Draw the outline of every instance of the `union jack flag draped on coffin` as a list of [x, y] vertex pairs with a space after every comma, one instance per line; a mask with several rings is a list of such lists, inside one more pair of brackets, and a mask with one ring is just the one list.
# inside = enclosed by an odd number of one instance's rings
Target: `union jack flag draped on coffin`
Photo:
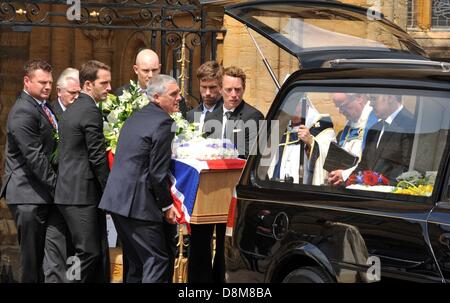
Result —
[[195, 204], [200, 178], [200, 174], [202, 170], [215, 170], [242, 169], [244, 166], [246, 161], [241, 159], [206, 160], [203, 161], [190, 159], [173, 159], [171, 163], [170, 175], [171, 183], [171, 192], [174, 202], [176, 208], [181, 215], [177, 222], [180, 224], [190, 223]]

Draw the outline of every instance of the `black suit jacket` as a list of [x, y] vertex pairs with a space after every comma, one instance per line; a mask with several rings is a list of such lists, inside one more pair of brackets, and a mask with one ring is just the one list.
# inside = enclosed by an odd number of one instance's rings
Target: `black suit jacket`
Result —
[[55, 101], [51, 104], [53, 111], [55, 114], [58, 121], [61, 120], [61, 117], [64, 112], [62, 108], [57, 99], [56, 101]]
[[[203, 111], [204, 107], [203, 102], [200, 102], [200, 103], [197, 107], [192, 109], [186, 113], [186, 120], [191, 123], [194, 122], [199, 123], [199, 119], [201, 114]], [[223, 106], [223, 100], [221, 97], [220, 99], [216, 104], [213, 110], [213, 112], [214, 112], [222, 108]]]
[[55, 204], [72, 205], [98, 205], [104, 188], [105, 188], [109, 172], [106, 154], [106, 145], [103, 133], [103, 122], [102, 115], [94, 100], [86, 94], [81, 93], [77, 100], [66, 110], [59, 123], [60, 142], [59, 147], [59, 172], [55, 198]]
[[16, 101], [8, 116], [7, 125], [7, 136], [5, 152], [5, 168], [0, 197], [6, 197], [7, 204], [45, 204], [53, 202], [54, 193], [57, 177], [56, 173], [50, 162], [50, 157], [56, 147], [56, 142], [53, 135], [54, 131], [53, 127], [44, 111], [33, 98], [23, 91]]
[[366, 144], [362, 154], [362, 158], [355, 172], [363, 170], [370, 170], [381, 173], [388, 178], [394, 185], [397, 177], [404, 172], [408, 170], [409, 167], [416, 123], [413, 115], [407, 110], [404, 107], [398, 114], [392, 122], [390, 126], [385, 127], [385, 131], [381, 138], [378, 148], [376, 146], [381, 128], [380, 122], [376, 124], [368, 131]]
[[[186, 118], [186, 116], [188, 109], [186, 102], [184, 97], [182, 97], [179, 104], [180, 112], [181, 112], [183, 117]], [[128, 83], [128, 84], [122, 86], [115, 90], [114, 94], [117, 96], [121, 96], [123, 94], [124, 90], [128, 90], [130, 88], [131, 84]]]
[[173, 120], [164, 110], [154, 103], [150, 103], [127, 119], [121, 130], [120, 137], [116, 151], [113, 168], [108, 180], [107, 185], [99, 206], [101, 209], [130, 218], [158, 222], [162, 222], [163, 214], [161, 209], [173, 203], [169, 187], [169, 173], [171, 157], [171, 144], [174, 134], [171, 130]]
[[[231, 123], [230, 127], [227, 126], [227, 134], [226, 138], [229, 138], [234, 143], [238, 150], [240, 157], [245, 158], [249, 157], [250, 149], [255, 141], [258, 133], [259, 121], [265, 118], [263, 114], [258, 110], [244, 101], [243, 99], [242, 101], [232, 114], [229, 120]], [[224, 112], [221, 105], [218, 109], [212, 112], [208, 112], [205, 117], [204, 126], [204, 131], [207, 137], [214, 138], [222, 138], [222, 124]], [[249, 121], [253, 121], [254, 123], [249, 123]]]

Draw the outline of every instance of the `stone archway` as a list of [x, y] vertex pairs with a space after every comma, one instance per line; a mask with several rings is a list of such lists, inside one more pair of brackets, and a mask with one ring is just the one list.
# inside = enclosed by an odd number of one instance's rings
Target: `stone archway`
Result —
[[124, 45], [124, 47], [121, 52], [120, 67], [119, 74], [120, 72], [120, 81], [121, 85], [128, 83], [131, 79], [135, 80], [135, 75], [132, 69], [133, 65], [134, 65], [136, 56], [140, 49], [147, 48], [151, 48], [149, 44], [145, 39], [145, 35], [141, 32], [134, 32], [128, 39]]

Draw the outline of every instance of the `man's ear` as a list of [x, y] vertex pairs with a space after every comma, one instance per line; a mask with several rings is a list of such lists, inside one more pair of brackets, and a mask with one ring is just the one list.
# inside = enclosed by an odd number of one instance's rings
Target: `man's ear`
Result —
[[93, 82], [89, 81], [90, 80], [86, 80], [83, 86], [83, 90], [88, 91], [86, 92], [90, 92], [91, 91], [93, 86]]
[[60, 97], [61, 95], [61, 88], [58, 87], [56, 88], [57, 92], [57, 96]]
[[25, 75], [24, 78], [24, 83], [27, 87], [29, 85], [30, 81], [30, 80], [29, 76]]
[[133, 65], [133, 69], [136, 75], [138, 75], [138, 66], [137, 65]]
[[160, 104], [160, 95], [158, 93], [154, 93], [153, 96], [153, 102], [157, 104]]

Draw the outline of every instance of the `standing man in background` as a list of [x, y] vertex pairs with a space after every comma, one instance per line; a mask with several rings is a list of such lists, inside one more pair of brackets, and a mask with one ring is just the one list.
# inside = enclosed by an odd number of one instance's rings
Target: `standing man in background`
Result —
[[46, 238], [47, 225], [53, 209], [54, 195], [57, 178], [57, 174], [50, 161], [51, 154], [55, 151], [57, 144], [55, 136], [58, 130], [58, 126], [55, 115], [47, 103], [52, 87], [52, 68], [47, 62], [40, 60], [29, 60], [24, 67], [23, 90], [9, 113], [7, 123], [7, 134], [5, 168], [0, 197], [5, 197], [16, 224], [20, 249], [20, 259], [21, 281], [28, 283], [44, 282], [43, 266], [44, 250]]
[[199, 124], [200, 131], [203, 127], [204, 120], [207, 112], [217, 111], [222, 106], [223, 102], [221, 94], [222, 82], [222, 76], [223, 68], [217, 61], [207, 61], [198, 68], [197, 73], [197, 78], [199, 82], [199, 89], [201, 97], [200, 104], [195, 108], [189, 111], [186, 115], [186, 120], [191, 123], [194, 122]]
[[80, 82], [82, 90], [77, 100], [67, 109], [60, 122], [59, 171], [56, 189], [55, 202], [64, 218], [72, 238], [72, 243], [76, 251], [75, 257], [80, 260], [80, 282], [109, 282], [109, 261], [105, 214], [97, 208], [107, 181], [109, 170], [106, 155], [106, 145], [103, 133], [103, 118], [97, 103], [106, 99], [111, 89], [111, 74], [109, 66], [99, 61], [91, 60], [84, 64], [80, 71]]
[[[251, 145], [256, 141], [258, 122], [264, 118], [261, 112], [252, 106], [246, 103], [243, 98], [245, 92], [246, 76], [242, 69], [234, 66], [224, 68], [222, 77], [221, 92], [223, 103], [218, 109], [212, 112], [207, 112], [206, 115], [203, 129], [208, 137], [215, 138], [230, 139], [238, 149], [240, 157], [247, 158], [250, 152]], [[193, 257], [200, 263], [196, 264], [189, 264], [189, 282], [204, 282], [225, 283], [225, 277], [224, 243], [226, 223], [216, 224], [216, 243], [215, 258], [213, 268], [211, 266], [212, 251], [211, 244], [213, 229], [214, 224], [204, 228], [201, 235], [203, 238], [200, 243], [202, 250], [194, 250], [202, 255]], [[256, 128], [254, 129], [244, 127], [248, 121], [255, 122], [250, 124]], [[244, 137], [236, 136], [239, 131]], [[195, 233], [193, 239], [195, 243]]]
[[[137, 77], [137, 84], [139, 88], [141, 93], [145, 93], [148, 85], [149, 80], [154, 76], [160, 74], [161, 70], [161, 65], [157, 53], [150, 49], [143, 49], [137, 54], [133, 70]], [[180, 102], [180, 111], [184, 117], [186, 117], [187, 107], [183, 97]], [[114, 91], [116, 96], [121, 96], [124, 90], [128, 90], [130, 87], [129, 83]]]
[[[216, 231], [216, 238], [224, 237], [225, 229], [225, 224], [190, 224], [191, 229], [189, 245], [188, 274], [188, 283], [214, 282], [221, 283], [224, 270], [224, 265], [222, 262], [223, 253], [217, 252], [223, 248], [223, 241], [217, 240], [218, 245], [214, 259], [212, 261], [212, 249], [211, 247], [214, 230]], [[199, 81], [199, 88], [201, 97], [201, 101], [198, 107], [192, 110], [187, 113], [187, 119], [190, 123], [193, 122], [199, 123], [199, 129], [202, 129], [205, 117], [207, 113], [222, 110], [223, 102], [221, 93], [223, 68], [215, 61], [208, 61], [201, 65], [197, 71], [197, 78]]]
[[56, 84], [57, 90], [58, 99], [52, 104], [53, 108], [58, 120], [60, 120], [62, 114], [75, 100], [79, 96], [81, 89], [79, 79], [79, 72], [77, 69], [68, 67], [63, 71], [58, 79]]
[[[223, 106], [219, 110], [207, 113], [205, 119], [204, 129], [207, 136], [213, 138], [222, 138], [230, 139], [238, 149], [239, 156], [246, 159], [250, 153], [250, 149], [256, 140], [258, 129], [258, 122], [264, 118], [263, 114], [258, 110], [243, 100], [246, 82], [246, 76], [242, 68], [231, 66], [224, 69], [223, 73], [221, 94], [223, 99]], [[251, 124], [256, 127], [246, 127], [246, 122], [255, 122], [253, 123], [248, 123], [247, 126]], [[216, 129], [218, 125], [219, 129]]]

